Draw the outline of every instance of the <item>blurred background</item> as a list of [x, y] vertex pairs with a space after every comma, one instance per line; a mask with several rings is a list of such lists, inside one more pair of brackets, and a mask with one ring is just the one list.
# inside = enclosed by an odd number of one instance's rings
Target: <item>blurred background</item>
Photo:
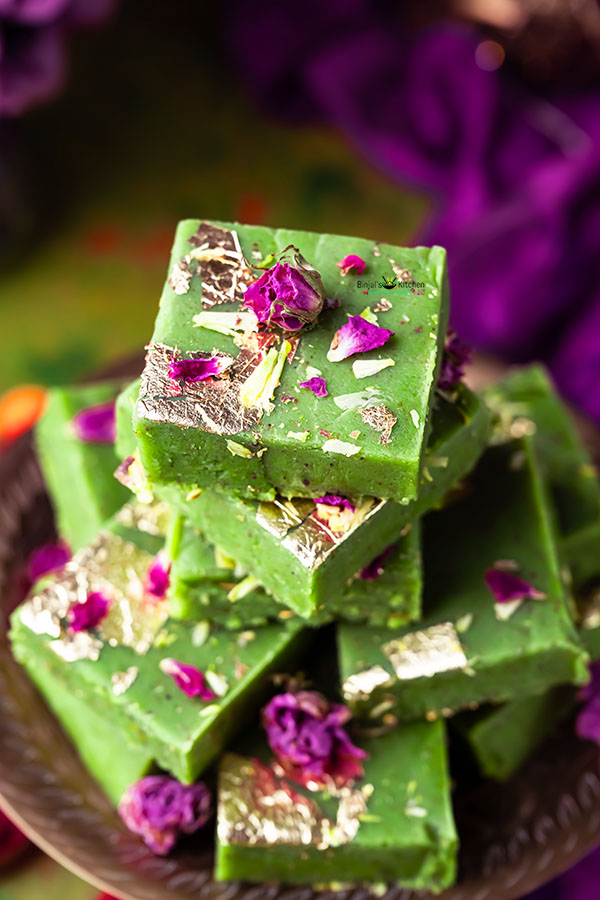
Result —
[[[335, 0], [330, 1], [230, 0], [228, 4], [131, 0], [0, 0], [0, 449], [34, 421], [43, 403], [45, 386], [75, 380], [141, 348], [150, 335], [175, 223], [182, 217], [200, 216], [361, 235], [401, 244], [441, 242], [449, 251], [453, 323], [461, 337], [482, 351], [513, 361], [544, 359], [565, 396], [587, 417], [600, 423], [600, 4], [595, 0]], [[28, 853], [26, 864], [0, 872], [0, 900], [31, 900], [40, 896], [87, 900], [96, 893], [39, 855]], [[544, 899], [595, 900], [600, 894], [595, 856], [545, 891]], [[7, 823], [0, 836], [9, 863], [22, 848]]]

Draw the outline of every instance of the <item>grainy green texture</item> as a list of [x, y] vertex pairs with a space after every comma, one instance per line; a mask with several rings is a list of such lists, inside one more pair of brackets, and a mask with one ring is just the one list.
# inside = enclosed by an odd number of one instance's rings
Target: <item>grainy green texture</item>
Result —
[[[370, 755], [364, 765], [365, 775], [362, 783], [374, 787], [364, 816], [352, 841], [323, 850], [311, 844], [290, 843], [270, 831], [269, 839], [254, 843], [242, 841], [256, 823], [260, 832], [261, 809], [256, 807], [246, 811], [244, 793], [251, 783], [248, 775], [229, 793], [231, 786], [226, 774], [242, 765], [245, 758], [230, 754], [222, 759], [219, 782], [219, 809], [217, 827], [216, 879], [258, 882], [319, 883], [390, 883], [412, 888], [439, 891], [454, 881], [456, 868], [457, 837], [452, 815], [444, 727], [441, 722], [411, 724], [381, 737], [359, 742]], [[286, 787], [317, 804], [321, 813], [335, 820], [339, 802], [322, 792], [309, 792], [285, 780]], [[279, 801], [272, 791], [259, 791], [262, 796], [273, 797], [276, 809]], [[236, 843], [231, 829], [239, 827]], [[270, 812], [266, 803], [262, 811]]]
[[83, 546], [95, 536], [101, 525], [131, 497], [131, 493], [113, 477], [118, 463], [113, 444], [84, 443], [77, 439], [71, 425], [73, 417], [82, 409], [106, 402], [116, 397], [121, 387], [119, 382], [104, 382], [86, 386], [50, 389], [45, 411], [36, 428], [36, 445], [46, 484], [56, 512], [58, 530], [74, 550]]
[[[303, 335], [291, 363], [285, 365], [275, 397], [275, 409], [254, 428], [226, 436], [247, 447], [267, 446], [267, 453], [247, 459], [229, 454], [224, 436], [195, 427], [183, 427], [167, 417], [151, 420], [138, 402], [134, 423], [143, 464], [152, 482], [192, 481], [204, 487], [220, 485], [228, 492], [268, 499], [274, 497], [274, 489], [287, 496], [333, 493], [373, 495], [407, 502], [416, 496], [422, 455], [426, 446], [427, 420], [446, 330], [448, 303], [445, 251], [440, 247], [407, 249], [357, 238], [228, 223], [214, 223], [236, 231], [246, 258], [255, 263], [257, 251], [265, 259], [292, 244], [321, 273], [326, 296], [340, 301], [340, 309], [323, 310], [314, 327]], [[194, 326], [193, 316], [202, 311], [202, 279], [196, 274], [187, 293], [177, 296], [166, 280], [152, 340], [187, 353], [209, 356], [214, 348], [238, 356], [232, 338]], [[396, 365], [368, 378], [357, 379], [352, 371], [353, 357], [333, 364], [326, 357], [334, 333], [347, 321], [347, 315], [357, 315], [383, 297], [392, 300], [392, 308], [379, 314], [379, 325], [396, 333], [382, 348], [359, 355], [361, 359], [393, 359]], [[397, 419], [388, 444], [379, 444], [380, 433], [364, 423], [356, 408], [342, 411], [334, 398], [370, 388], [378, 388], [377, 402], [384, 403]], [[343, 276], [335, 263], [351, 253], [361, 256], [368, 265], [360, 280], [379, 281], [405, 269], [424, 287], [417, 295], [408, 289], [365, 294], [354, 275]], [[199, 220], [185, 220], [178, 225], [169, 270], [192, 250], [189, 240], [198, 229]], [[329, 396], [317, 399], [311, 391], [296, 388], [310, 377], [307, 366], [317, 368], [326, 379]], [[350, 457], [322, 450], [328, 438], [320, 432], [360, 448]], [[238, 301], [219, 304], [219, 312], [238, 310]], [[304, 443], [288, 436], [309, 431]], [[292, 395], [298, 403], [283, 403], [282, 395]], [[360, 430], [358, 439], [349, 435]]]
[[[171, 616], [176, 618], [217, 622], [228, 628], [254, 627], [289, 614], [289, 610], [258, 586], [234, 601], [227, 595], [246, 575], [231, 563], [230, 568], [216, 563], [214, 548], [197, 531], [180, 517], [173, 525], [168, 549], [172, 562], [169, 607]], [[345, 619], [368, 621], [373, 624], [387, 624], [391, 626], [418, 619], [421, 609], [422, 580], [419, 523], [415, 523], [406, 536], [400, 539], [382, 565], [381, 574], [374, 580], [364, 580], [356, 577], [332, 594], [321, 614], [314, 617], [315, 625], [337, 616]]]
[[498, 385], [488, 390], [487, 397], [493, 407], [505, 411], [507, 419], [512, 415], [531, 419], [536, 425], [534, 440], [552, 498], [563, 557], [571, 569], [574, 583], [578, 586], [600, 573], [600, 481], [570, 413], [556, 392], [546, 370], [539, 364], [513, 372]]
[[417, 519], [426, 510], [441, 503], [447, 492], [470, 471], [482, 452], [490, 431], [490, 416], [486, 407], [465, 388], [461, 387], [454, 403], [436, 397], [425, 467], [422, 472], [417, 500], [405, 506], [391, 502], [384, 503], [337, 544], [326, 544], [331, 552], [314, 564], [296, 549], [292, 530], [282, 538], [272, 533], [259, 516], [262, 506], [256, 501], [245, 500], [221, 491], [198, 491], [193, 486], [167, 485], [156, 488], [156, 493], [184, 516], [212, 542], [259, 580], [272, 595], [299, 615], [308, 619], [322, 614], [345, 583], [399, 537], [407, 524]]
[[18, 632], [13, 645], [13, 650], [26, 669], [30, 677], [58, 719], [76, 747], [83, 763], [114, 803], [118, 803], [126, 788], [145, 775], [152, 769], [153, 759], [146, 746], [137, 740], [135, 731], [121, 728], [106, 727], [111, 720], [109, 705], [96, 697], [91, 704], [88, 689], [76, 690], [46, 664], [30, 634]]
[[[436, 674], [422, 675], [416, 670], [426, 657], [420, 652], [402, 679], [396, 678], [397, 667], [382, 648], [399, 633], [338, 625], [340, 666], [346, 694], [353, 697], [356, 711], [363, 714], [389, 696], [397, 716], [408, 721], [430, 712], [446, 714], [483, 701], [497, 702], [537, 693], [564, 682], [583, 683], [587, 680], [587, 656], [579, 643], [560, 576], [548, 506], [532, 441], [527, 438], [490, 448], [469, 480], [465, 496], [447, 508], [426, 518], [424, 533], [425, 617], [418, 631], [445, 623], [456, 626], [466, 664], [454, 653], [455, 668], [448, 668], [448, 653], [428, 647]], [[504, 622], [497, 619], [492, 596], [485, 584], [484, 574], [498, 559], [515, 561], [523, 578], [547, 595], [545, 599], [526, 602]], [[377, 665], [388, 676], [388, 684], [381, 684], [365, 697], [353, 695], [346, 680]], [[401, 636], [407, 638], [409, 629], [401, 629]], [[406, 652], [400, 648], [400, 659], [406, 659]]]

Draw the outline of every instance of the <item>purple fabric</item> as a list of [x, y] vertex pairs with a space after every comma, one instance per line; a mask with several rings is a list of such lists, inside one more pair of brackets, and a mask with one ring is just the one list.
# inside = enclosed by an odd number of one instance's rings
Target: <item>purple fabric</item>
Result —
[[96, 24], [109, 15], [115, 4], [115, 0], [0, 0], [0, 117], [19, 116], [38, 103], [49, 100], [61, 90], [65, 74], [65, 38], [70, 28], [76, 26], [88, 26]]
[[238, 1], [231, 37], [234, 53], [251, 88], [271, 110], [294, 120], [321, 119], [345, 134], [367, 158], [395, 178], [416, 184], [430, 192], [436, 210], [415, 242], [440, 243], [448, 248], [454, 328], [471, 345], [518, 362], [538, 357], [549, 363], [564, 394], [585, 412], [600, 422], [600, 255], [596, 247], [600, 223], [600, 96], [596, 93], [535, 93], [500, 71], [485, 72], [476, 65], [475, 49], [481, 37], [470, 29], [445, 25], [408, 33], [390, 6], [360, 0], [282, 5], [273, 0], [261, 0], [250, 7]]
[[211, 796], [206, 786], [201, 782], [191, 785], [184, 785], [172, 777], [162, 776], [146, 776], [128, 788], [119, 804], [118, 811], [126, 827], [143, 838], [146, 844], [158, 855], [166, 855], [174, 846], [180, 834], [192, 834], [204, 826], [211, 816]]
[[263, 710], [263, 723], [271, 749], [282, 763], [287, 764], [297, 771], [299, 778], [311, 778], [317, 780], [327, 777], [346, 780], [359, 776], [363, 770], [359, 760], [366, 758], [366, 753], [353, 744], [344, 728], [352, 715], [345, 705], [329, 703], [324, 696], [314, 691], [300, 691], [277, 694]]
[[319, 314], [323, 306], [323, 297], [307, 279], [297, 269], [286, 262], [277, 264], [264, 272], [258, 280], [249, 285], [244, 296], [244, 302], [255, 314], [260, 323], [268, 326], [275, 325], [285, 330], [296, 331], [311, 323]]

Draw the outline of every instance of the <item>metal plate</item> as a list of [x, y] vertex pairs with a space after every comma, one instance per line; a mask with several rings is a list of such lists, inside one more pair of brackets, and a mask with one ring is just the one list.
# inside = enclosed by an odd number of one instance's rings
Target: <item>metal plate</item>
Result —
[[[0, 647], [0, 804], [38, 846], [77, 875], [124, 900], [339, 900], [364, 900], [371, 895], [364, 889], [316, 893], [309, 887], [284, 887], [261, 885], [215, 884], [212, 880], [212, 835], [189, 839], [168, 859], [155, 857], [124, 828], [107, 798], [85, 770], [71, 744], [23, 672], [13, 660], [2, 628]], [[513, 780], [503, 786], [477, 780], [468, 764], [459, 757], [456, 772], [455, 808], [461, 843], [459, 884], [441, 895], [442, 900], [514, 900], [573, 864], [600, 840], [600, 754], [595, 746], [576, 740], [568, 723]], [[52, 516], [28, 436], [24, 437], [0, 458], [0, 587], [4, 617], [19, 599], [19, 571], [29, 551], [52, 535]], [[385, 900], [425, 900], [431, 896], [390, 888]]]

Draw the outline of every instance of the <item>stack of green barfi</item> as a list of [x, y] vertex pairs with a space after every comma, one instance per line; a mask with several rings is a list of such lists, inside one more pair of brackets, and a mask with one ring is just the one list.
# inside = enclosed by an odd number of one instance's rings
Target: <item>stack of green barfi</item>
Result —
[[600, 611], [593, 606], [596, 549], [600, 540], [600, 489], [592, 466], [543, 369], [527, 368], [479, 398], [461, 382], [466, 348], [449, 332], [445, 253], [440, 247], [407, 249], [355, 238], [196, 220], [180, 223], [143, 373], [136, 381], [54, 390], [37, 431], [38, 452], [56, 512], [59, 535], [75, 551], [70, 561], [40, 576], [12, 619], [12, 647], [74, 741], [86, 766], [115, 802], [130, 807], [137, 785], [213, 783], [216, 796], [216, 879], [337, 885], [386, 883], [439, 892], [456, 878], [457, 835], [453, 822], [445, 720], [452, 718], [454, 739], [468, 743], [484, 774], [507, 778], [573, 703], [576, 685], [587, 683], [589, 655], [600, 655]]

